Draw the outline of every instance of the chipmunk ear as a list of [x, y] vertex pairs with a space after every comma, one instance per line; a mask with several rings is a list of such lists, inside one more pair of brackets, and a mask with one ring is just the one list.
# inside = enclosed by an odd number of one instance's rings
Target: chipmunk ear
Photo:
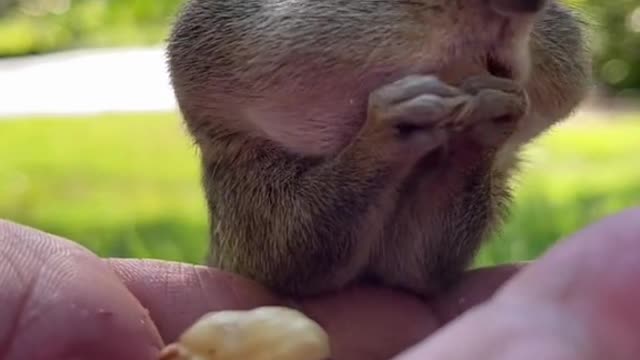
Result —
[[489, 0], [490, 4], [494, 10], [504, 15], [531, 15], [541, 11], [546, 5], [548, 1], [546, 0]]

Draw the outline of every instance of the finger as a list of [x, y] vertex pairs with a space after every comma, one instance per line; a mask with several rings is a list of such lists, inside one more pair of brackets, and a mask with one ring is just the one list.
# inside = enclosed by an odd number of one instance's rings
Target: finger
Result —
[[613, 359], [637, 359], [640, 355], [640, 312], [637, 307], [640, 302], [640, 223], [640, 207], [607, 218], [571, 237], [543, 258], [541, 262], [520, 276], [500, 293], [500, 300], [517, 302], [534, 301], [546, 301], [568, 310], [588, 328], [590, 337]]
[[[366, 288], [355, 288], [338, 293], [298, 302], [277, 298], [264, 288], [249, 280], [213, 269], [203, 267], [159, 261], [146, 261], [119, 259], [113, 259], [108, 262], [131, 291], [149, 311], [165, 342], [172, 342], [198, 318], [208, 312], [232, 309], [249, 309], [266, 305], [282, 305], [297, 308], [319, 323], [329, 333], [333, 353], [336, 359], [363, 360], [386, 359], [418, 341], [436, 329], [437, 323], [425, 304], [415, 297], [389, 290]], [[370, 340], [384, 337], [385, 341]]]
[[[188, 327], [201, 316], [208, 312], [232, 309], [249, 309], [266, 305], [282, 305], [296, 307], [318, 322], [330, 335], [332, 349], [337, 359], [364, 360], [387, 359], [426, 337], [440, 326], [439, 318], [425, 302], [414, 296], [395, 290], [363, 287], [355, 287], [336, 294], [331, 294], [295, 303], [275, 296], [262, 286], [241, 277], [205, 267], [160, 261], [120, 259], [109, 259], [108, 262], [130, 290], [149, 311], [165, 342], [172, 342]], [[495, 270], [485, 269], [472, 272], [450, 295], [450, 299], [464, 297], [466, 301], [450, 307], [442, 303], [437, 310], [449, 314], [465, 310], [490, 296], [497, 287], [515, 271], [506, 266]], [[371, 341], [384, 338], [384, 341]]]
[[16, 224], [0, 221], [0, 335], [0, 358], [5, 359], [153, 359], [162, 345], [161, 339], [146, 312], [104, 263], [87, 250], [71, 242]]
[[[635, 208], [605, 219], [575, 234], [555, 247], [540, 260], [512, 278], [492, 300], [468, 313], [425, 342], [396, 358], [404, 360], [431, 358], [462, 359], [474, 358], [493, 359], [556, 359], [571, 360], [611, 358], [621, 360], [631, 360], [640, 358], [640, 313], [637, 306], [640, 302], [640, 287], [637, 282], [640, 277], [640, 208]], [[465, 342], [464, 346], [459, 346], [462, 338]]]
[[267, 305], [280, 305], [283, 301], [261, 286], [254, 282], [239, 276], [214, 269], [181, 263], [151, 260], [109, 259], [107, 262], [131, 292], [149, 312], [166, 344], [175, 341], [179, 335], [205, 313], [223, 310], [244, 310]]
[[423, 339], [437, 329], [438, 323], [432, 312], [421, 299], [396, 290], [368, 287], [355, 287], [336, 294], [323, 296], [303, 301], [300, 305], [300, 309], [318, 322], [330, 335], [332, 349], [336, 359], [371, 360], [385, 360]]
[[499, 288], [506, 282], [525, 267], [524, 263], [519, 264], [510, 264], [472, 270], [467, 272], [460, 282], [450, 289], [444, 294], [429, 304], [440, 321], [441, 324], [445, 324], [455, 319], [469, 309], [474, 307], [490, 299]]
[[358, 287], [338, 294], [330, 295], [303, 302], [304, 311], [319, 322], [336, 340], [332, 345], [337, 355], [336, 359], [360, 359], [364, 360], [389, 359], [426, 338], [439, 329], [444, 324], [465, 311], [489, 299], [499, 287], [519, 270], [520, 266], [505, 265], [498, 267], [470, 271], [461, 279], [460, 283], [436, 300], [426, 303], [422, 299], [402, 292], [389, 289]]

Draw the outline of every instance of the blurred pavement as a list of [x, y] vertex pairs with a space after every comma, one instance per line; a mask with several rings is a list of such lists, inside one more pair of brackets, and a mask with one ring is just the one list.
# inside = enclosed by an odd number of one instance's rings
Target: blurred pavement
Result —
[[8, 59], [0, 59], [0, 117], [11, 116], [56, 115], [89, 114], [107, 112], [166, 111], [176, 109], [174, 96], [169, 83], [164, 56], [163, 48], [128, 48], [126, 49], [99, 49], [71, 51], [45, 55]]

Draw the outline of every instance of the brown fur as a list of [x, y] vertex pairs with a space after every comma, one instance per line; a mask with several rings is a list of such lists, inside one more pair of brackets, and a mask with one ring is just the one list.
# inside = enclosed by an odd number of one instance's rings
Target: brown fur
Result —
[[[365, 277], [427, 295], [451, 282], [468, 264], [478, 247], [500, 221], [509, 198], [508, 181], [516, 165], [520, 147], [566, 116], [581, 100], [588, 85], [590, 65], [579, 20], [566, 8], [552, 1], [537, 16], [521, 14], [501, 15], [484, 0], [189, 0], [180, 15], [171, 36], [168, 51], [172, 81], [183, 116], [201, 152], [204, 183], [211, 215], [211, 265], [246, 275], [287, 294], [310, 294], [333, 290]], [[387, 95], [380, 95], [388, 85], [416, 74], [433, 75], [461, 89], [470, 77], [487, 72], [488, 52], [512, 67], [512, 83], [525, 89], [529, 102], [526, 114], [510, 126], [480, 121], [473, 131], [436, 130], [437, 125], [412, 114], [409, 119], [428, 127], [411, 130], [412, 135], [402, 138], [392, 131], [401, 125]], [[437, 97], [434, 103], [421, 109], [455, 108], [447, 97]], [[484, 92], [486, 99], [517, 99], [510, 92]], [[484, 109], [492, 113], [503, 101], [485, 101]], [[480, 94], [463, 97], [479, 105]], [[420, 80], [439, 89], [445, 86], [430, 80]]]

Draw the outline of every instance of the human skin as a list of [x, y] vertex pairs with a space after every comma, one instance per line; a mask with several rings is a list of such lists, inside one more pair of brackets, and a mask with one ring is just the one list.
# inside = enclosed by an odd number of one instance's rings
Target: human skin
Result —
[[154, 359], [162, 346], [174, 340], [183, 330], [204, 313], [224, 309], [245, 309], [272, 304], [295, 306], [320, 323], [330, 334], [336, 360], [392, 359], [397, 360], [438, 359], [515, 359], [578, 360], [611, 358], [621, 360], [640, 358], [640, 313], [637, 306], [640, 300], [640, 208], [633, 208], [602, 220], [563, 240], [541, 258], [525, 266], [507, 265], [468, 272], [456, 287], [432, 301], [424, 302], [413, 296], [388, 289], [357, 287], [335, 294], [295, 301], [280, 298], [255, 283], [241, 277], [200, 266], [152, 260], [122, 259], [102, 259], [73, 242], [10, 222], [0, 222], [0, 359]]

